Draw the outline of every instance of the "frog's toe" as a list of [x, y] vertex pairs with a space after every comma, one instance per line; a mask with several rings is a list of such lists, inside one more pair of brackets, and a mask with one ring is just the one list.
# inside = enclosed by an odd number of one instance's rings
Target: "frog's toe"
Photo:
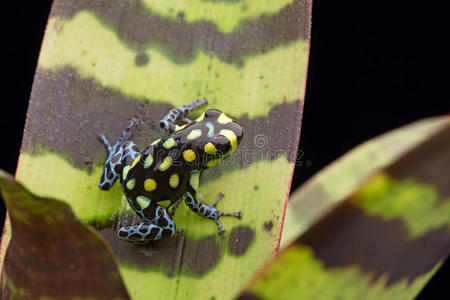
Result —
[[227, 213], [218, 211], [220, 216], [230, 216], [235, 217], [239, 219], [243, 216], [242, 215], [241, 211], [233, 212], [229, 213], [229, 212]]
[[219, 220], [218, 219], [218, 218], [214, 220], [218, 228], [218, 233], [219, 235], [223, 235], [226, 231]]
[[106, 138], [104, 134], [103, 133], [97, 136], [98, 141], [99, 141], [109, 149], [111, 147], [109, 142]]
[[217, 197], [215, 201], [212, 205], [214, 207], [216, 207], [218, 203], [225, 195], [221, 192], [220, 192]]
[[226, 213], [216, 210], [216, 217], [212, 220], [214, 220], [217, 226], [218, 230], [218, 234], [221, 235], [225, 233], [226, 231], [219, 220], [220, 217], [223, 216], [232, 216], [236, 217], [240, 219], [241, 217], [241, 213], [240, 211], [231, 213]]

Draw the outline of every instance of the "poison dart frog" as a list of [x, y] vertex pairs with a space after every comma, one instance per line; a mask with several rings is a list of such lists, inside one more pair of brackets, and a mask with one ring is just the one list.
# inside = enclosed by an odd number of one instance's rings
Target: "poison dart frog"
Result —
[[[131, 207], [142, 220], [139, 224], [123, 226], [119, 225], [117, 235], [119, 239], [129, 242], [143, 244], [166, 237], [183, 234], [183, 229], [176, 229], [173, 217], [184, 196], [185, 202], [192, 211], [201, 216], [215, 221], [219, 234], [223, 234], [225, 230], [218, 219], [222, 216], [232, 216], [241, 219], [241, 212], [226, 213], [217, 210], [217, 203], [225, 196], [220, 192], [214, 203], [209, 205], [204, 202], [202, 195], [198, 192], [200, 179], [204, 170], [217, 164], [232, 154], [240, 144], [243, 136], [243, 129], [240, 124], [230, 118], [220, 111], [215, 109], [209, 109], [193, 122], [186, 117], [189, 112], [207, 104], [206, 99], [192, 101], [186, 105], [172, 109], [160, 122], [160, 126], [170, 134], [166, 138], [157, 140], [151, 143], [143, 152], [139, 152], [136, 144], [129, 140], [130, 136], [130, 131], [138, 122], [133, 119], [114, 145], [110, 144], [104, 134], [99, 135], [99, 140], [107, 147], [108, 155], [98, 187], [103, 190], [109, 190], [118, 178], [122, 189]], [[184, 124], [180, 126], [175, 123]]]

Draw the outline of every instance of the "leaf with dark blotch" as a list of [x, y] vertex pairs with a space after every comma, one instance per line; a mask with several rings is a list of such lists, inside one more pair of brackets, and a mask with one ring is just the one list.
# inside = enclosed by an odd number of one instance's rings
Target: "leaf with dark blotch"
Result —
[[[308, 59], [311, 10], [311, 0], [232, 1], [98, 0], [55, 0], [49, 17], [30, 100], [19, 163], [16, 176], [33, 193], [57, 198], [69, 204], [77, 218], [95, 226], [111, 247], [127, 290], [133, 299], [229, 299], [237, 295], [247, 280], [278, 250], [284, 213], [298, 146]], [[219, 236], [214, 222], [200, 218], [183, 203], [174, 218], [177, 228], [186, 230], [184, 236], [164, 239], [139, 246], [119, 241], [116, 236], [118, 222], [133, 224], [140, 221], [125, 199], [118, 183], [107, 192], [98, 189], [98, 182], [103, 169], [106, 152], [96, 138], [101, 133], [114, 142], [133, 117], [141, 122], [131, 133], [131, 138], [142, 152], [153, 140], [168, 137], [158, 123], [171, 109], [203, 97], [208, 100], [208, 106], [191, 113], [188, 118], [194, 119], [206, 109], [218, 109], [240, 122], [245, 133], [239, 148], [224, 162], [204, 172], [199, 189], [208, 204], [213, 202], [221, 191], [227, 196], [219, 205], [222, 211], [242, 211], [242, 219], [225, 218], [221, 220], [227, 232]], [[0, 262], [4, 255], [0, 250]]]
[[36, 299], [40, 298], [75, 299], [129, 299], [127, 292], [110, 249], [96, 232], [76, 218], [67, 204], [57, 200], [35, 196], [29, 192], [9, 174], [0, 170], [0, 185], [3, 198], [8, 208], [10, 221], [12, 226], [12, 235], [3, 265], [2, 276], [2, 299]]
[[450, 253], [450, 191], [448, 183], [450, 178], [450, 126], [447, 125], [437, 133], [384, 169], [377, 172], [341, 204], [312, 226], [293, 243], [285, 248], [275, 260], [268, 264], [247, 289], [241, 294], [240, 299], [413, 299]]
[[290, 195], [285, 218], [281, 247], [287, 246], [328, 212], [347, 198], [376, 172], [390, 165], [397, 159], [429, 138], [446, 126], [450, 126], [450, 119], [448, 115], [420, 120], [393, 130], [371, 139], [356, 147], [336, 160], [310, 179], [298, 189]]
[[[80, 220], [94, 225], [112, 249], [129, 296], [136, 299], [229, 299], [237, 295], [247, 280], [278, 250], [285, 207], [297, 153], [307, 69], [311, 7], [311, 0], [231, 1], [215, 1], [193, 0], [179, 2], [160, 0], [95, 0], [55, 0], [49, 17], [30, 100], [19, 163], [16, 176], [33, 193], [59, 199], [70, 205], [74, 213]], [[131, 138], [142, 152], [153, 140], [168, 137], [158, 123], [171, 109], [203, 97], [208, 100], [208, 106], [190, 114], [189, 118], [194, 119], [206, 109], [218, 109], [240, 122], [245, 133], [239, 148], [224, 162], [204, 172], [199, 189], [208, 204], [213, 202], [221, 191], [227, 196], [219, 205], [222, 211], [242, 211], [242, 219], [223, 218], [222, 223], [227, 232], [219, 236], [214, 222], [200, 218], [185, 205], [181, 205], [174, 219], [177, 228], [186, 230], [183, 237], [168, 238], [138, 246], [119, 241], [116, 236], [118, 222], [132, 224], [140, 221], [125, 199], [118, 183], [107, 192], [98, 189], [98, 182], [103, 169], [106, 152], [96, 138], [101, 133], [114, 142], [133, 117], [141, 122], [131, 133]], [[0, 250], [0, 262], [4, 255]]]

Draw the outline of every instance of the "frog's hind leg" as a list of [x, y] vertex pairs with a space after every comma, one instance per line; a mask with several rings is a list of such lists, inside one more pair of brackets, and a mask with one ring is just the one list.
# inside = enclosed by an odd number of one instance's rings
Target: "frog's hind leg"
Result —
[[237, 218], [241, 218], [241, 211], [229, 213], [223, 212], [218, 210], [216, 206], [220, 200], [225, 196], [220, 192], [217, 198], [213, 204], [207, 205], [204, 201], [201, 193], [197, 193], [197, 197], [195, 191], [189, 188], [186, 194], [185, 202], [189, 207], [192, 211], [203, 217], [214, 220], [216, 224], [218, 229], [218, 233], [221, 234], [225, 233], [226, 231], [219, 220], [220, 216], [232, 216]]
[[182, 235], [184, 231], [182, 230], [175, 230], [163, 228], [151, 223], [142, 222], [142, 223], [122, 227], [118, 230], [117, 235], [119, 239], [132, 243], [141, 244], [145, 244], [153, 240], [159, 240], [164, 237], [168, 237], [172, 236], [176, 234]]
[[104, 135], [103, 133], [98, 137], [99, 141], [103, 143], [108, 152], [108, 156], [105, 162], [104, 168], [98, 187], [103, 190], [109, 190], [118, 178], [122, 179], [121, 175], [125, 166], [131, 165], [135, 158], [139, 155], [139, 151], [136, 145], [131, 141], [127, 141], [131, 129], [137, 124], [137, 120], [132, 119], [127, 127], [114, 145], [111, 145]]
[[196, 109], [199, 107], [207, 104], [207, 100], [203, 98], [200, 100], [194, 99], [193, 101], [183, 106], [172, 109], [160, 122], [160, 126], [167, 131], [171, 133], [177, 130], [179, 126], [175, 124], [176, 121], [181, 120], [186, 124], [192, 121], [187, 118], [187, 114], [191, 111]]
[[149, 242], [151, 240], [158, 240], [162, 238], [162, 234], [163, 232], [162, 228], [156, 225], [149, 223], [143, 222], [138, 224], [120, 227], [117, 233], [118, 238], [125, 241], [133, 243], [142, 244]]
[[[137, 211], [138, 215], [143, 219], [143, 222], [138, 224], [120, 227], [117, 232], [117, 235], [119, 239], [132, 243], [143, 244], [153, 240], [158, 240], [164, 237], [174, 236], [175, 234], [182, 235], [184, 231], [176, 229], [175, 224], [171, 216], [164, 207], [155, 204], [151, 204], [142, 211]], [[154, 218], [150, 219], [149, 220], [149, 216]]]

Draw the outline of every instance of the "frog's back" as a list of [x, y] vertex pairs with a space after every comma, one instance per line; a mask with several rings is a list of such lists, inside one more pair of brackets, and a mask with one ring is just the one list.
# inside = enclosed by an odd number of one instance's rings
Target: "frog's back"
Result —
[[186, 191], [191, 172], [195, 170], [201, 171], [216, 164], [233, 152], [239, 143], [242, 136], [242, 128], [218, 110], [209, 110], [195, 121], [181, 127], [164, 139], [156, 141], [144, 150], [131, 166], [127, 174], [124, 186], [125, 193], [131, 198], [135, 198], [141, 195], [147, 197], [156, 202], [167, 200], [173, 202], [180, 198]]
[[[141, 195], [147, 197], [156, 202], [168, 200], [173, 202], [183, 196], [185, 192], [187, 183], [189, 179], [188, 169], [186, 165], [180, 158], [180, 150], [174, 147], [177, 143], [168, 138], [155, 145], [151, 146], [144, 150], [136, 164], [130, 168], [125, 182], [124, 189], [127, 196], [133, 199]], [[163, 146], [164, 142], [166, 145], [174, 143], [174, 146], [167, 148]]]

